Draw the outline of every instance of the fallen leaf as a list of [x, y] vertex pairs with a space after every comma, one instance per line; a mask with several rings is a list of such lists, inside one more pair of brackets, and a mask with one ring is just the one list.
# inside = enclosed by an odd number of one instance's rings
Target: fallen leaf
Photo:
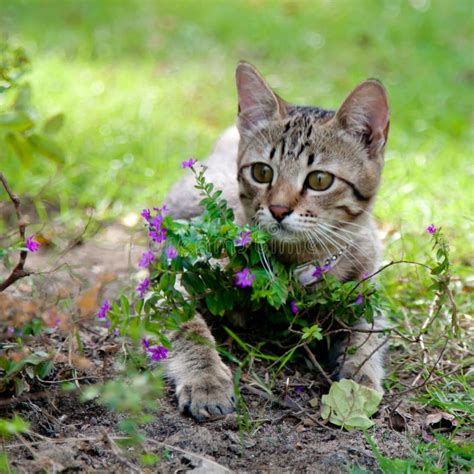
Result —
[[313, 398], [308, 402], [309, 404], [312, 408], [316, 408], [318, 406], [318, 402], [319, 402], [318, 398]]
[[352, 380], [343, 379], [338, 382], [334, 382], [331, 386], [328, 394], [322, 396], [321, 401], [321, 417], [328, 420], [332, 423], [347, 429], [351, 429], [355, 428], [364, 429], [370, 428], [375, 423], [368, 418], [376, 412], [383, 396], [380, 392], [358, 384]]
[[316, 422], [312, 419], [308, 417], [305, 417], [302, 421], [304, 426], [307, 427], [312, 427], [316, 425]]
[[457, 426], [458, 422], [454, 415], [444, 412], [438, 412], [431, 414], [427, 415], [425, 422], [426, 427], [433, 429], [448, 430], [452, 430]]
[[76, 299], [76, 305], [79, 310], [81, 317], [87, 317], [92, 315], [98, 308], [98, 300], [99, 292], [101, 288], [101, 283], [98, 283], [78, 295]]

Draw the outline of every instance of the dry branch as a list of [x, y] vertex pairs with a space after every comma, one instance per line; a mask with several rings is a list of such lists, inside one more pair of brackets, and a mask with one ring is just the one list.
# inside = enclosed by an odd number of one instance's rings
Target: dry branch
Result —
[[[0, 172], [0, 180], [14, 206], [18, 223], [18, 228], [21, 241], [25, 242], [26, 238], [25, 239], [26, 224], [20, 209], [21, 204], [19, 198], [11, 189], [4, 175]], [[0, 283], [0, 293], [18, 280], [31, 274], [31, 272], [24, 270], [24, 267], [28, 253], [27, 250], [22, 250], [20, 253], [19, 261], [10, 274], [4, 281]]]

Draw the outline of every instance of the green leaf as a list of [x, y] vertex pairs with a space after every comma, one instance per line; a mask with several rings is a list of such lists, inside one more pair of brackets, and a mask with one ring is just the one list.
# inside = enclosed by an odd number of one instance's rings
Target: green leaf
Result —
[[13, 151], [22, 163], [28, 166], [32, 163], [32, 152], [31, 148], [28, 143], [22, 135], [16, 132], [8, 132], [5, 137], [5, 142], [11, 147]]
[[[0, 452], [0, 472], [5, 473], [13, 472], [10, 468], [8, 457], [7, 453], [3, 452]], [[0, 93], [1, 91], [1, 86], [0, 88]]]
[[139, 461], [141, 465], [148, 466], [155, 464], [160, 460], [159, 456], [156, 455], [152, 453], [144, 453], [139, 457]]
[[54, 115], [47, 119], [43, 127], [43, 132], [47, 134], [54, 134], [58, 132], [62, 127], [64, 123], [65, 117], [63, 113], [59, 113]]
[[42, 379], [50, 375], [54, 368], [54, 362], [51, 360], [39, 364], [37, 371], [38, 376]]
[[0, 114], [0, 128], [5, 128], [11, 130], [20, 131], [24, 131], [32, 128], [34, 124], [32, 120], [28, 114], [22, 111], [16, 111]]
[[130, 314], [130, 304], [128, 298], [123, 295], [122, 295], [120, 299], [120, 301], [122, 312], [125, 316], [129, 316]]
[[323, 336], [322, 335], [320, 326], [316, 324], [308, 328], [309, 327], [304, 327], [303, 330], [303, 334], [302, 339], [307, 340], [317, 339], [318, 340], [322, 340]]
[[5, 438], [18, 433], [23, 433], [27, 432], [29, 428], [29, 424], [21, 418], [16, 415], [11, 419], [0, 419], [0, 436], [5, 437]]
[[94, 386], [90, 386], [83, 390], [81, 394], [81, 400], [84, 401], [88, 401], [92, 400], [96, 398], [100, 395], [100, 387], [96, 385]]
[[221, 295], [215, 294], [211, 294], [213, 295], [210, 295], [205, 298], [206, 304], [209, 310], [212, 314], [217, 316], [217, 315], [221, 316], [224, 315], [227, 306], [224, 300]]
[[58, 163], [64, 163], [65, 157], [64, 153], [61, 148], [56, 142], [49, 138], [43, 135], [37, 134], [33, 134], [28, 137], [28, 141], [32, 148], [40, 154]]
[[328, 419], [332, 423], [347, 429], [365, 429], [370, 428], [374, 423], [368, 418], [376, 412], [383, 396], [380, 392], [358, 384], [352, 380], [343, 379], [332, 384], [328, 394], [322, 396], [321, 403], [321, 418]]
[[20, 87], [19, 91], [15, 100], [14, 106], [15, 110], [20, 111], [27, 111], [31, 109], [31, 88], [29, 84], [25, 84]]
[[185, 272], [182, 277], [182, 283], [185, 288], [190, 294], [195, 295], [199, 295], [205, 293], [206, 287], [200, 276], [196, 273], [192, 272]]
[[16, 378], [14, 381], [15, 390], [15, 394], [18, 398], [23, 392], [28, 391], [29, 387], [29, 385], [21, 378]]

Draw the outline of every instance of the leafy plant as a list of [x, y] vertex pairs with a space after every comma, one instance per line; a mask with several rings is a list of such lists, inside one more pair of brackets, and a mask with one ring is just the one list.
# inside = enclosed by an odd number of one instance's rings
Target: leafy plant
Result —
[[0, 357], [0, 368], [4, 373], [0, 378], [0, 392], [7, 390], [11, 384], [13, 384], [16, 396], [20, 396], [24, 391], [28, 390], [28, 380], [31, 381], [37, 377], [43, 379], [49, 375], [53, 369], [54, 365], [52, 361], [52, 356], [43, 351], [36, 351], [30, 354], [12, 353]]
[[365, 429], [372, 427], [374, 423], [369, 419], [377, 410], [383, 396], [381, 393], [369, 388], [358, 384], [352, 380], [344, 379], [338, 382], [334, 382], [331, 386], [328, 394], [322, 396], [321, 403], [321, 417], [328, 420], [332, 423], [343, 428], [350, 429], [358, 428]]
[[[194, 316], [197, 311], [223, 319], [231, 312], [239, 311], [266, 324], [267, 334], [285, 342], [289, 349], [282, 355], [265, 354], [261, 349], [262, 344], [253, 345], [243, 340], [227, 327], [226, 331], [247, 354], [245, 361], [252, 357], [269, 360], [278, 372], [297, 354], [299, 348], [327, 336], [326, 329], [319, 321], [320, 315], [339, 324], [350, 324], [362, 318], [371, 322], [384, 303], [369, 274], [359, 282], [340, 282], [327, 273], [329, 267], [314, 261], [310, 270], [319, 284], [309, 288], [302, 283], [300, 269], [294, 265], [283, 265], [270, 252], [269, 246], [270, 235], [255, 226], [240, 227], [235, 223], [233, 212], [213, 185], [206, 181], [203, 166], [199, 170], [194, 159], [183, 162], [183, 167], [191, 170], [195, 175], [196, 187], [202, 195], [203, 215], [190, 221], [177, 221], [168, 216], [166, 208], [143, 209], [142, 213], [151, 243], [151, 249], [143, 253], [139, 265], [149, 269], [149, 275], [136, 288], [138, 295], [122, 295], [116, 302], [105, 301], [97, 316], [113, 331], [129, 336], [137, 343], [141, 339], [143, 347], [153, 361], [165, 359], [171, 346], [166, 334]], [[373, 423], [369, 418], [377, 409], [382, 395], [352, 381], [344, 380], [332, 385], [330, 392], [323, 399], [322, 416], [343, 428], [369, 428]], [[449, 256], [447, 244], [439, 230], [430, 225], [429, 233], [433, 235], [437, 261], [433, 266], [418, 264], [432, 272], [432, 290], [440, 295], [440, 308], [449, 290]], [[391, 262], [376, 273], [394, 264], [403, 262]]]
[[25, 433], [29, 427], [28, 423], [24, 421], [21, 417], [16, 415], [11, 419], [0, 419], [0, 436], [3, 438], [8, 438], [15, 435], [19, 433]]
[[151, 343], [170, 350], [170, 344], [165, 334], [193, 316], [198, 311], [222, 318], [236, 310], [256, 317], [268, 324], [268, 329], [301, 345], [324, 338], [324, 329], [317, 323], [320, 314], [349, 323], [364, 317], [371, 322], [381, 302], [375, 287], [369, 278], [358, 283], [356, 293], [354, 282], [340, 282], [326, 273], [329, 268], [315, 262], [312, 269], [324, 283], [310, 289], [301, 284], [297, 267], [284, 265], [275, 258], [268, 249], [269, 234], [254, 226], [239, 227], [234, 221], [233, 212], [211, 183], [206, 182], [203, 168], [197, 172], [194, 159], [189, 166], [196, 178], [196, 187], [202, 195], [203, 216], [188, 222], [172, 220], [165, 208], [145, 209], [142, 214], [145, 220], [152, 245], [160, 244], [157, 249], [143, 253], [140, 265], [149, 268], [151, 274], [136, 287], [140, 298], [135, 303], [133, 297], [122, 297], [112, 304], [107, 301], [99, 315], [112, 329], [117, 328], [138, 341], [145, 334], [151, 335]]
[[440, 435], [436, 435], [436, 442], [430, 443], [416, 443], [412, 450], [410, 458], [406, 459], [385, 457], [380, 453], [374, 440], [369, 435], [365, 435], [371, 448], [379, 463], [381, 471], [386, 474], [430, 473], [437, 474], [442, 474], [448, 472], [472, 472], [472, 468], [474, 464], [474, 443], [468, 442], [463, 444], [455, 441], [451, 438], [445, 438]]
[[[3, 440], [8, 439], [13, 436], [22, 434], [27, 432], [29, 428], [29, 424], [27, 422], [17, 415], [15, 415], [10, 419], [0, 419], [0, 438]], [[0, 472], [12, 472], [10, 468], [8, 456], [6, 452], [0, 451]]]
[[127, 371], [128, 374], [110, 381], [102, 385], [92, 385], [83, 390], [82, 395], [82, 401], [92, 400], [97, 398], [101, 404], [105, 405], [108, 409], [127, 414], [126, 418], [119, 422], [119, 428], [130, 437], [126, 442], [130, 444], [135, 444], [143, 442], [143, 437], [138, 430], [139, 426], [151, 420], [150, 413], [157, 409], [156, 398], [162, 392], [162, 375], [161, 370], [154, 370], [138, 372], [128, 365], [126, 370], [121, 371], [124, 375]]
[[30, 84], [24, 78], [28, 71], [30, 63], [27, 54], [23, 48], [12, 46], [8, 41], [2, 41], [0, 45], [0, 143], [5, 144], [1, 148], [10, 150], [17, 158], [23, 166], [31, 166], [33, 154], [38, 154], [57, 163], [64, 163], [65, 153], [52, 136], [61, 129], [64, 121], [64, 114], [56, 114], [42, 121], [38, 120], [38, 114], [32, 103], [32, 96]]

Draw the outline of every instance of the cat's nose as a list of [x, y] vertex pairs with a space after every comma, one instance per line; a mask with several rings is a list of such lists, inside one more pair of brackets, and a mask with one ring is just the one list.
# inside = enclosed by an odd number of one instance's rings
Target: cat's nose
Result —
[[278, 205], [271, 205], [270, 204], [269, 209], [273, 217], [279, 222], [281, 222], [286, 216], [290, 215], [293, 211], [292, 209], [286, 206]]

